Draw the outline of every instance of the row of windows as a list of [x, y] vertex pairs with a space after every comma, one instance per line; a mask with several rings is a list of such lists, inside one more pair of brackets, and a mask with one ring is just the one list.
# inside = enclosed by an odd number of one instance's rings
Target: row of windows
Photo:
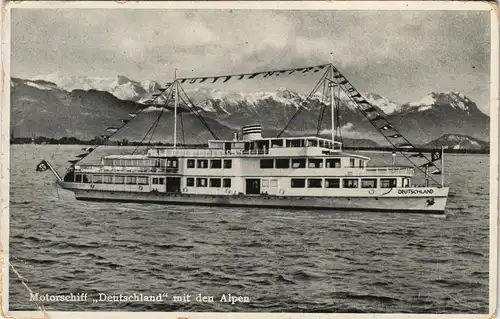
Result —
[[211, 160], [205, 159], [197, 159], [199, 160], [192, 159], [188, 159], [187, 162], [187, 168], [209, 168], [218, 169], [223, 168], [228, 169], [232, 168], [232, 160], [228, 159], [224, 160], [218, 159]]
[[229, 178], [222, 178], [224, 179], [218, 178], [187, 178], [186, 181], [186, 186], [189, 187], [194, 187], [196, 184], [196, 187], [208, 187], [221, 188], [219, 187], [230, 188], [231, 186], [231, 179]]
[[134, 176], [112, 175], [103, 175], [79, 174], [75, 174], [75, 182], [85, 183], [106, 184], [117, 184], [140, 185], [148, 185], [149, 178], [145, 176]]
[[341, 168], [341, 158], [330, 158], [326, 159], [318, 158], [311, 158], [307, 160], [306, 158], [292, 158], [291, 160], [286, 158], [279, 158], [277, 159], [264, 159], [260, 160], [260, 168], [265, 169], [271, 169], [275, 168], [277, 169], [298, 168], [305, 168], [306, 166], [309, 168], [323, 168], [325, 164], [327, 168]]
[[[323, 179], [321, 178], [291, 178], [291, 188], [305, 188], [307, 184], [307, 188], [339, 188], [342, 186], [342, 188], [359, 188], [360, 184], [362, 188], [377, 188], [377, 179], [361, 179], [361, 185], [359, 179], [355, 178], [346, 178], [342, 179], [342, 184], [341, 183], [341, 179], [337, 178], [332, 179], [328, 178]], [[380, 188], [389, 188], [396, 187], [396, 179], [390, 178], [386, 179], [382, 178], [384, 179], [380, 179]]]
[[178, 159], [104, 159], [103, 162], [104, 165], [122, 166], [145, 167], [157, 167], [178, 168]]

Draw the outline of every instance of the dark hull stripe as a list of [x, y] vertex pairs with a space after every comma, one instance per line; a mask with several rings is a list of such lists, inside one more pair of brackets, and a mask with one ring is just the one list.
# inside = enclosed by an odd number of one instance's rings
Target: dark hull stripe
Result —
[[150, 199], [143, 200], [133, 199], [110, 199], [86, 197], [83, 196], [75, 198], [78, 200], [100, 202], [113, 202], [136, 203], [150, 203], [168, 205], [202, 206], [223, 207], [244, 207], [267, 208], [295, 210], [326, 210], [349, 211], [372, 212], [408, 213], [423, 214], [444, 214], [444, 211], [438, 210], [407, 210], [383, 209], [378, 208], [376, 209], [369, 208], [345, 207], [310, 207], [290, 206], [286, 206], [270, 204], [259, 204], [215, 203], [211, 203], [191, 201], [166, 201]]

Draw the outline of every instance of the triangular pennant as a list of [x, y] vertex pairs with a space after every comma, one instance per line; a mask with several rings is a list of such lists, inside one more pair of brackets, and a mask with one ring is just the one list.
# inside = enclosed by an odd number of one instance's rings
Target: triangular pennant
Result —
[[189, 83], [191, 84], [196, 83], [197, 78], [192, 78], [194, 79], [191, 79]]
[[297, 70], [293, 69], [295, 70], [289, 70], [291, 71], [287, 74], [291, 75], [292, 74]]
[[83, 148], [81, 149], [87, 152], [90, 152], [94, 150], [94, 148]]
[[209, 78], [205, 77], [204, 78], [203, 77], [199, 83], [202, 83], [208, 79]]
[[79, 160], [69, 160], [68, 162], [72, 164], [76, 164]]
[[413, 154], [408, 157], [413, 157], [424, 158], [425, 157], [424, 154], [420, 153], [416, 154]]
[[75, 157], [83, 158], [87, 156], [89, 154], [87, 153], [82, 153], [84, 154], [80, 154]]
[[118, 128], [113, 127], [109, 127], [105, 130], [108, 132], [113, 132], [113, 133], [118, 131]]
[[262, 73], [256, 73], [252, 74], [250, 77], [249, 75], [249, 79], [253, 79], [254, 78], [258, 75]]
[[127, 119], [121, 119], [120, 121], [124, 123], [125, 124], [129, 122], [131, 120]]
[[372, 106], [364, 110], [366, 113], [369, 113], [377, 111], [378, 110], [374, 107]]
[[215, 83], [219, 78], [220, 77], [214, 77], [212, 83]]
[[107, 135], [101, 135], [100, 137], [104, 139], [106, 139], [110, 137]]
[[238, 80], [239, 80], [243, 79], [245, 75], [243, 74], [239, 76]]
[[[414, 146], [412, 144], [408, 143], [404, 143], [399, 145], [396, 147], [403, 148], [413, 148]], [[397, 135], [399, 134], [394, 134]]]
[[400, 138], [401, 136], [402, 135], [395, 133], [397, 134], [394, 134], [387, 137], [396, 138]]
[[137, 113], [128, 113], [129, 116], [133, 117], [137, 116]]
[[392, 128], [393, 127], [389, 124], [385, 125], [379, 128], [382, 130], [387, 130]]
[[184, 82], [188, 79], [181, 79], [180, 82], [182, 83], [186, 83]]
[[226, 76], [225, 80], [222, 82], [225, 83], [230, 80], [232, 76]]
[[442, 171], [438, 169], [436, 171], [435, 169], [432, 173], [431, 171], [431, 174], [436, 175], [442, 175]]

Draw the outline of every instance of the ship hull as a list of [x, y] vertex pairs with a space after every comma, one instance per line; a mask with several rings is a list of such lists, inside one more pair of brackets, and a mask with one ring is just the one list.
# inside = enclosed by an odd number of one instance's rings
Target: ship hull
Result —
[[354, 196], [346, 197], [287, 196], [261, 195], [207, 195], [172, 193], [107, 191], [74, 189], [76, 199], [86, 201], [101, 201], [147, 203], [178, 205], [191, 205], [268, 208], [298, 209], [340, 211], [394, 212], [399, 213], [417, 213], [444, 214], [447, 197], [430, 196], [426, 197], [358, 197]]

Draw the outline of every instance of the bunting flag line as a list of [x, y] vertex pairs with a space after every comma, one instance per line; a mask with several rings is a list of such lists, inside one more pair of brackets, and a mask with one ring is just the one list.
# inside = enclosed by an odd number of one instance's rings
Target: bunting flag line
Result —
[[[353, 102], [360, 111], [371, 123], [385, 138], [393, 147], [409, 149], [415, 148], [413, 144], [400, 133], [396, 128], [392, 126], [382, 114], [358, 92], [342, 74], [342, 73], [333, 66], [332, 65], [331, 70], [333, 73], [333, 80], [330, 81], [340, 87], [347, 95], [351, 102]], [[438, 169], [438, 168], [433, 162], [442, 158], [440, 152], [432, 152], [430, 160], [422, 153], [407, 156], [403, 151], [400, 151], [415, 167], [426, 168], [433, 166]], [[418, 166], [409, 159], [412, 157], [416, 157], [424, 159], [428, 162]]]
[[303, 74], [307, 73], [311, 71], [318, 72], [326, 68], [330, 64], [323, 64], [319, 65], [299, 68], [286, 69], [265, 71], [260, 72], [232, 74], [225, 75], [197, 77], [181, 78], [176, 79], [181, 83], [187, 83], [191, 84], [198, 83], [202, 83], [209, 79], [213, 82], [210, 83], [216, 83], [220, 79], [224, 79], [221, 83], [225, 83], [232, 79], [242, 80], [245, 79], [255, 79], [258, 75], [263, 75], [262, 78], [268, 78], [273, 76], [279, 76], [283, 74], [287, 74], [290, 75], [296, 72]]

